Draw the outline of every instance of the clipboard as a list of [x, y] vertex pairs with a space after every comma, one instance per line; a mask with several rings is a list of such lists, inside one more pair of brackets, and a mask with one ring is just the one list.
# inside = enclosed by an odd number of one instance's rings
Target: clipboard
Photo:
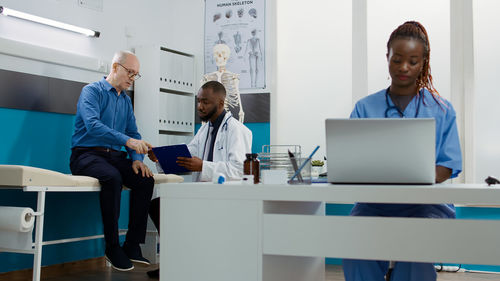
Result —
[[181, 166], [176, 163], [178, 157], [185, 157], [190, 158], [192, 157], [188, 149], [186, 144], [181, 144], [177, 145], [172, 145], [157, 147], [152, 148], [153, 151], [161, 167], [165, 174], [183, 174], [191, 172], [191, 171]]

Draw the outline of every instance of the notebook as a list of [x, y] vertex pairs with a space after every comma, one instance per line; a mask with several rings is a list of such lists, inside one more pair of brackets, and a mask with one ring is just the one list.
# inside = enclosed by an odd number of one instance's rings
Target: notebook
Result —
[[177, 145], [172, 145], [157, 147], [152, 148], [153, 151], [161, 167], [165, 174], [181, 174], [190, 172], [189, 170], [181, 166], [176, 163], [177, 157], [186, 157], [191, 158], [191, 155], [188, 149], [186, 144], [181, 144]]
[[377, 119], [368, 118], [364, 119], [329, 119], [325, 120], [326, 132], [327, 167], [328, 182], [334, 183], [373, 184], [433, 184], [435, 180], [435, 120], [430, 118], [392, 118]]

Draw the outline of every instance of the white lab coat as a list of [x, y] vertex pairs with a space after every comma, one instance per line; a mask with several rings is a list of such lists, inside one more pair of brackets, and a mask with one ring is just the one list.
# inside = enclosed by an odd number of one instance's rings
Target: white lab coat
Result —
[[228, 180], [240, 180], [243, 174], [243, 163], [246, 158], [246, 153], [251, 153], [252, 139], [252, 134], [250, 130], [235, 118], [233, 118], [231, 113], [227, 112], [219, 128], [214, 145], [213, 162], [204, 160], [204, 154], [209, 155], [204, 151], [209, 149], [210, 143], [207, 139], [210, 125], [207, 123], [202, 126], [192, 140], [188, 145], [191, 155], [203, 159], [202, 172], [193, 172], [193, 181], [211, 181], [214, 175], [222, 174]]

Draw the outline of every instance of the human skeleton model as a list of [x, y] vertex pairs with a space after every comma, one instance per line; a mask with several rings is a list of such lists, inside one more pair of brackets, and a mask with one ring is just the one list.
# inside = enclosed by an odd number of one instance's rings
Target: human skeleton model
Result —
[[256, 37], [256, 31], [255, 29], [251, 31], [252, 37], [253, 38], [248, 39], [245, 50], [245, 53], [248, 53], [249, 57], [249, 69], [251, 81], [251, 87], [255, 87], [257, 86], [258, 64], [259, 57], [262, 61], [262, 53], [260, 45], [260, 39]]
[[226, 89], [226, 93], [225, 106], [226, 111], [230, 111], [231, 108], [235, 108], [239, 107], [239, 121], [243, 123], [244, 121], [244, 113], [239, 90], [239, 74], [237, 74], [227, 71], [226, 68], [227, 61], [230, 55], [230, 50], [228, 46], [224, 44], [216, 44], [213, 49], [214, 58], [218, 69], [216, 72], [209, 73], [204, 75], [201, 82], [203, 84], [209, 81], [217, 81], [223, 84]]

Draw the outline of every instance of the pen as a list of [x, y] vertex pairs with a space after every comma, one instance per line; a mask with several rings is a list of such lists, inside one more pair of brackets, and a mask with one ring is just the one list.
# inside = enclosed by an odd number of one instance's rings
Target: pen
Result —
[[320, 146], [318, 145], [312, 152], [308, 158], [303, 162], [305, 163], [302, 163], [300, 167], [295, 173], [290, 180], [291, 181], [296, 177], [305, 166], [311, 159], [312, 157], [316, 152], [319, 148]]
[[[288, 151], [289, 157], [292, 164], [293, 169], [294, 173], [298, 170], [298, 167], [297, 162], [293, 153], [289, 150]], [[299, 173], [297, 177], [299, 182], [303, 182], [303, 180], [301, 174]]]

